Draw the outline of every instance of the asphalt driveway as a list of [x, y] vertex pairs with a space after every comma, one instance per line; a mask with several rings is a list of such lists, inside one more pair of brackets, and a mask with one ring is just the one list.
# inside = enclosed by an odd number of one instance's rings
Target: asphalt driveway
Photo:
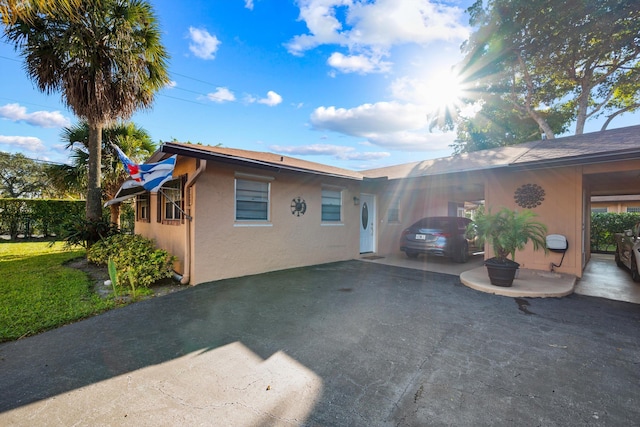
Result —
[[108, 312], [99, 316], [26, 339], [0, 345], [0, 425], [224, 425], [247, 426], [277, 425], [340, 426], [494, 425], [636, 425], [640, 419], [640, 305], [575, 295], [559, 299], [516, 299], [481, 293], [463, 286], [455, 276], [354, 261], [350, 261], [215, 282]]

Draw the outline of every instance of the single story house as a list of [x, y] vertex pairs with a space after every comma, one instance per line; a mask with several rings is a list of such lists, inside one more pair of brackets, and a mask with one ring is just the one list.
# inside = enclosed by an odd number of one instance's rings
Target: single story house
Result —
[[[640, 125], [625, 128], [549, 140], [543, 140], [443, 158], [363, 171], [347, 170], [276, 154], [172, 142], [164, 144], [148, 161], [153, 163], [176, 153], [177, 159], [173, 177], [157, 194], [141, 194], [136, 199], [136, 232], [156, 240], [157, 244], [177, 256], [176, 271], [192, 284], [283, 269], [358, 258], [361, 254], [370, 253], [382, 256], [399, 253], [399, 238], [402, 230], [419, 218], [437, 215], [460, 215], [468, 207], [483, 201], [488, 209], [510, 208], [517, 209], [531, 208], [547, 226], [549, 233], [565, 235], [570, 244], [562, 265], [557, 271], [580, 276], [589, 258], [590, 197], [635, 194], [640, 186]], [[560, 255], [527, 249], [517, 254], [517, 261], [525, 268], [549, 271], [551, 262], [559, 263]]]

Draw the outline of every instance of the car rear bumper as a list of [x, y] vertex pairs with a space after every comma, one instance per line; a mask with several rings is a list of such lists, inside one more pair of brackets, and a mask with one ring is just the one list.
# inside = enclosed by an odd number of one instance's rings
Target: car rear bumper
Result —
[[448, 252], [446, 248], [434, 246], [428, 247], [430, 246], [416, 245], [402, 245], [400, 248], [401, 251], [407, 253], [411, 253], [409, 252], [416, 253], [427, 254], [441, 256], [448, 256]]

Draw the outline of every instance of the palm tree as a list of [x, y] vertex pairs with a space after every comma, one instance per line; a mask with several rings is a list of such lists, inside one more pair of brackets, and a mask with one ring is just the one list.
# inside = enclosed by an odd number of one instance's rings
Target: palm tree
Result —
[[31, 0], [27, 2], [20, 0], [0, 0], [0, 16], [3, 24], [15, 23], [19, 19], [23, 19], [27, 20], [31, 17], [36, 15], [35, 11], [49, 13], [74, 13], [82, 0]]
[[[129, 177], [111, 144], [116, 144], [131, 159], [135, 162], [141, 162], [153, 153], [156, 147], [147, 131], [131, 122], [118, 122], [102, 130], [102, 181], [103, 201], [113, 199], [120, 187]], [[55, 166], [57, 181], [58, 185], [73, 189], [82, 189], [86, 187], [87, 181], [89, 158], [88, 150], [89, 138], [89, 126], [85, 120], [76, 125], [63, 129], [62, 139], [66, 144], [66, 148], [72, 150], [72, 164]], [[110, 221], [120, 226], [120, 203], [110, 205]]]
[[24, 16], [15, 16], [15, 22], [5, 26], [5, 36], [23, 56], [27, 73], [41, 91], [46, 93], [61, 92], [63, 100], [76, 115], [88, 123], [88, 142], [87, 201], [86, 216], [88, 220], [99, 220], [101, 216], [101, 153], [103, 128], [117, 119], [127, 119], [138, 109], [151, 107], [155, 93], [169, 82], [167, 67], [168, 56], [160, 40], [160, 31], [150, 4], [143, 0], [87, 0], [79, 3], [75, 9], [66, 8], [40, 9], [34, 8]]

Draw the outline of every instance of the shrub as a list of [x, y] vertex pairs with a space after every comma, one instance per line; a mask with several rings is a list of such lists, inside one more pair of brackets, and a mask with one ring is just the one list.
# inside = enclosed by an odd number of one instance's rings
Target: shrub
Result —
[[120, 234], [116, 225], [104, 219], [96, 221], [83, 218], [78, 216], [64, 223], [61, 236], [67, 247], [76, 246], [81, 246], [87, 249], [91, 247], [97, 242], [110, 236]]
[[175, 258], [166, 251], [160, 249], [156, 249], [153, 240], [145, 238], [139, 235], [132, 235], [118, 234], [106, 238], [94, 244], [88, 251], [87, 257], [89, 261], [100, 265], [107, 265], [111, 257], [117, 268], [118, 282], [127, 283], [133, 278], [135, 287], [141, 286], [147, 287], [162, 279], [171, 277], [173, 273], [172, 269]]
[[60, 235], [62, 226], [70, 218], [83, 214], [85, 209], [85, 201], [37, 199], [0, 199], [0, 234], [5, 233], [9, 234], [12, 240], [16, 240], [20, 233], [27, 239], [34, 235], [40, 235], [47, 237], [54, 235]]
[[620, 233], [631, 228], [640, 221], [640, 215], [636, 213], [591, 213], [591, 252], [614, 252], [616, 243], [615, 238], [615, 233]]

